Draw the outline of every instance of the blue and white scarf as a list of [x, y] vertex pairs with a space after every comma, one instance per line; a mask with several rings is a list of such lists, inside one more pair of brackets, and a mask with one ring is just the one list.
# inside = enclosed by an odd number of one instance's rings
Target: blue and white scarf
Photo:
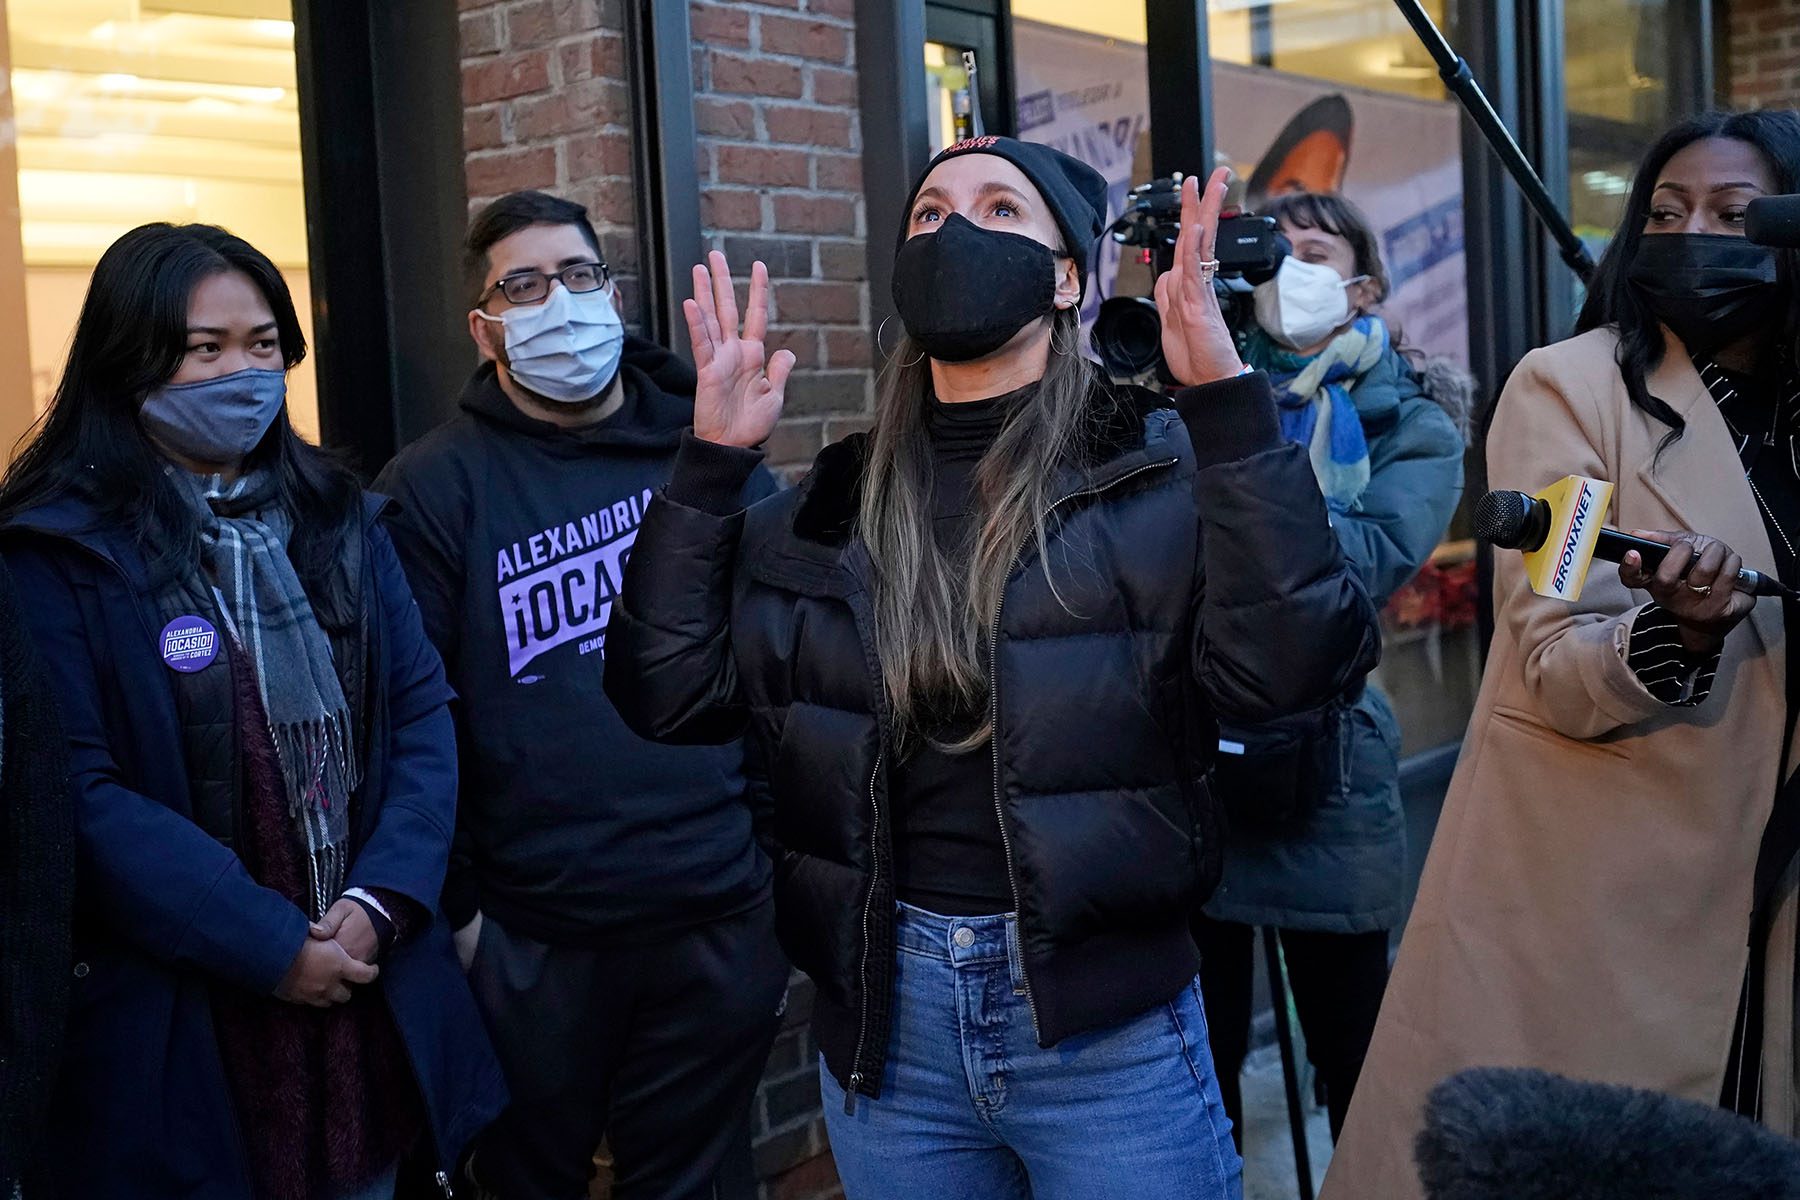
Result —
[[1362, 422], [1349, 391], [1386, 355], [1390, 339], [1384, 322], [1377, 316], [1360, 316], [1316, 355], [1302, 356], [1277, 345], [1260, 329], [1253, 330], [1245, 343], [1248, 361], [1268, 373], [1276, 396], [1283, 436], [1289, 442], [1306, 446], [1313, 471], [1327, 503], [1335, 511], [1351, 511], [1370, 479], [1369, 449]]

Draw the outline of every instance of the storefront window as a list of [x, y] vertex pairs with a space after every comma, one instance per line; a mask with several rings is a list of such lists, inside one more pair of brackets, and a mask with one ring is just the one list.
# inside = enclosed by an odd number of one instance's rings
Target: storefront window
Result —
[[[1212, 113], [1218, 160], [1234, 168], [1234, 200], [1252, 209], [1278, 193], [1303, 189], [1341, 192], [1363, 209], [1375, 229], [1393, 288], [1383, 312], [1402, 342], [1421, 359], [1436, 356], [1467, 365], [1468, 337], [1462, 196], [1461, 111], [1446, 95], [1434, 65], [1390, 0], [1287, 0], [1276, 4], [1217, 0], [1207, 6], [1213, 65]], [[1149, 178], [1149, 97], [1144, 0], [1098, 6], [1076, 0], [1012, 0], [1019, 134], [1063, 148], [1101, 170], [1112, 184], [1113, 216], [1121, 211], [1128, 188]], [[1474, 545], [1460, 536], [1447, 541], [1386, 612], [1386, 655], [1379, 675], [1401, 719], [1407, 755], [1459, 740], [1471, 708], [1479, 674]], [[1150, 271], [1107, 240], [1099, 257], [1096, 296], [1147, 293]], [[1444, 0], [1425, 5], [1440, 23], [1446, 16]]]
[[[1214, 125], [1218, 148], [1240, 177], [1243, 202], [1252, 210], [1272, 195], [1294, 190], [1339, 191], [1362, 208], [1376, 232], [1392, 291], [1382, 310], [1396, 339], [1419, 359], [1436, 356], [1466, 367], [1469, 335], [1464, 245], [1460, 108], [1448, 98], [1431, 59], [1391, 0], [1299, 0], [1277, 4], [1228, 3], [1208, 7], [1214, 59]], [[1442, 544], [1414, 581], [1393, 598], [1384, 616], [1384, 659], [1377, 674], [1400, 719], [1406, 755], [1461, 739], [1479, 679], [1474, 543], [1454, 534]], [[1424, 5], [1441, 28], [1447, 18], [1444, 1]]]
[[[1017, 126], [1021, 137], [1053, 145], [1098, 169], [1109, 181], [1109, 220], [1124, 212], [1130, 188], [1150, 178], [1149, 103], [1145, 0], [1127, 0], [1099, 7], [1079, 0], [1012, 0], [1013, 40], [1018, 97]], [[1090, 326], [1102, 298], [1116, 294], [1146, 294], [1153, 280], [1148, 269], [1109, 238], [1102, 238], [1094, 258], [1095, 286], [1090, 287], [1083, 318]]]
[[[1217, 0], [1207, 6], [1212, 58], [1217, 62], [1263, 67], [1325, 81], [1425, 99], [1442, 99], [1445, 93], [1437, 68], [1392, 0], [1291, 0], [1277, 4], [1261, 0]], [[1445, 0], [1425, 0], [1424, 9], [1442, 28], [1445, 21]]]
[[933, 155], [971, 133], [973, 124], [972, 96], [968, 75], [961, 58], [962, 48], [934, 41], [925, 43], [925, 56], [928, 93], [929, 153]]
[[[927, 83], [928, 148], [932, 156], [950, 144], [978, 133], [1009, 132], [1003, 106], [1005, 64], [1001, 60], [1001, 17], [999, 0], [963, 0], [957, 3], [926, 2], [925, 9], [927, 40], [924, 49]], [[973, 81], [965, 65], [965, 54], [972, 56], [976, 70]]]
[[1675, 101], [1670, 84], [1672, 16], [1668, 0], [1566, 0], [1564, 11], [1566, 101], [1568, 124], [1571, 219], [1577, 231], [1597, 252], [1611, 236], [1621, 214], [1638, 158], [1687, 105]]
[[[284, 272], [309, 337], [311, 325], [291, 6], [280, 0], [12, 0], [0, 7], [0, 69], [8, 83], [0, 100], [0, 119], [17, 131], [0, 142], [0, 306], [10, 328], [27, 331], [0, 350], [0, 438], [8, 447], [43, 408], [56, 382], [93, 263], [117, 236], [146, 221], [203, 222], [224, 225], [269, 255]], [[309, 361], [290, 377], [290, 411], [304, 435], [317, 438], [317, 396]]]

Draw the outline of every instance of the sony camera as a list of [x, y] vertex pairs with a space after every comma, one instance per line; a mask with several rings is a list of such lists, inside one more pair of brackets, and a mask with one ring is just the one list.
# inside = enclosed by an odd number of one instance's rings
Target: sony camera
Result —
[[[1214, 249], [1220, 265], [1213, 283], [1228, 321], [1234, 329], [1249, 318], [1249, 294], [1255, 285], [1273, 277], [1291, 248], [1272, 217], [1240, 215], [1221, 219]], [[1166, 383], [1175, 382], [1167, 376], [1161, 349], [1161, 320], [1153, 299], [1145, 296], [1116, 296], [1103, 301], [1091, 334], [1091, 343], [1107, 372], [1115, 379], [1140, 378], [1154, 373]], [[1141, 249], [1157, 276], [1168, 268], [1179, 231], [1181, 175], [1151, 181], [1132, 190], [1125, 211], [1107, 232], [1119, 245]]]

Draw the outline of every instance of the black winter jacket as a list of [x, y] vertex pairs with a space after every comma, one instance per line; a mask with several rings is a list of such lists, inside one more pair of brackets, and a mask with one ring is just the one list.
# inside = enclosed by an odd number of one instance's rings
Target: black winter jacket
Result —
[[[1173, 996], [1197, 969], [1188, 918], [1218, 876], [1218, 824], [1205, 782], [1220, 712], [1250, 722], [1321, 704], [1343, 693], [1378, 657], [1376, 613], [1342, 556], [1302, 447], [1282, 445], [1267, 380], [1258, 374], [1183, 392], [1174, 412], [1145, 390], [1094, 388], [1104, 428], [1090, 461], [1062, 471], [1050, 543], [1060, 598], [1048, 586], [1033, 548], [1020, 551], [989, 638], [995, 800], [1015, 894], [1028, 999], [1041, 1045], [1125, 1020]], [[894, 910], [886, 790], [890, 722], [873, 641], [874, 565], [853, 527], [868, 443], [859, 434], [825, 449], [800, 487], [728, 516], [670, 499], [716, 448], [689, 440], [668, 489], [651, 503], [610, 620], [606, 689], [624, 718], [647, 738], [711, 743], [744, 733], [763, 837], [776, 863], [777, 930], [786, 953], [816, 982], [815, 1032], [831, 1073], [852, 1093], [876, 1096], [886, 1059]]]

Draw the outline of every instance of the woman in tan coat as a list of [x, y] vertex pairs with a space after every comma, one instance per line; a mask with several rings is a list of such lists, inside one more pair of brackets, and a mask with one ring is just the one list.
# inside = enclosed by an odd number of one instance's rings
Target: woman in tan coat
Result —
[[1570, 473], [1615, 483], [1609, 524], [1674, 543], [1658, 573], [1597, 563], [1577, 604], [1536, 597], [1516, 553], [1496, 552], [1496, 626], [1487, 671], [1357, 1093], [1326, 1183], [1324, 1200], [1401, 1200], [1421, 1194], [1412, 1152], [1428, 1090], [1453, 1073], [1474, 1066], [1526, 1066], [1729, 1104], [1793, 1133], [1796, 1119], [1794, 1022], [1795, 878], [1789, 849], [1769, 821], [1783, 771], [1789, 672], [1782, 605], [1728, 587], [1740, 562], [1795, 580], [1800, 529], [1800, 415], [1795, 282], [1785, 258], [1742, 240], [1744, 205], [1758, 194], [1800, 191], [1800, 117], [1786, 112], [1705, 117], [1671, 130], [1641, 166], [1621, 229], [1601, 264], [1576, 338], [1527, 355], [1502, 395], [1487, 446], [1491, 486], [1534, 492]]

